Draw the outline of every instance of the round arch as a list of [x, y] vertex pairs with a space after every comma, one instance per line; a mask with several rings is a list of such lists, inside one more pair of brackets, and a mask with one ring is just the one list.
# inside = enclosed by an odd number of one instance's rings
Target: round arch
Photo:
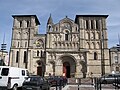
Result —
[[62, 55], [59, 59], [61, 62], [63, 69], [62, 67], [63, 70], [62, 71], [63, 75], [67, 77], [67, 78], [74, 77], [75, 77], [76, 69], [76, 58], [75, 60], [74, 56], [70, 55]]

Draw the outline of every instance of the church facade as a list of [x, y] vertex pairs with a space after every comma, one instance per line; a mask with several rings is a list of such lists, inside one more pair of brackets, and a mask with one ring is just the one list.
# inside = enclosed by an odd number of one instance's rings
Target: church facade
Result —
[[46, 27], [46, 34], [39, 34], [38, 31], [40, 23], [36, 15], [13, 15], [13, 22], [12, 35], [10, 53], [10, 66], [20, 67], [25, 68], [27, 68], [31, 74], [35, 74], [43, 76], [53, 75], [57, 75], [61, 76], [64, 75], [69, 78], [72, 77], [89, 77], [90, 74], [93, 74], [95, 76], [101, 76], [101, 74], [109, 73], [110, 71], [109, 53], [107, 32], [106, 21], [108, 15], [76, 15], [75, 20], [73, 20], [67, 17], [67, 16], [56, 23], [54, 23], [52, 18], [51, 15], [48, 19]]

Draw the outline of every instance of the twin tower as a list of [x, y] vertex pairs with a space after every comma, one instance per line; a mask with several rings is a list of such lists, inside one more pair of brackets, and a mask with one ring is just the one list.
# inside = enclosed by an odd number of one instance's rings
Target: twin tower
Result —
[[10, 66], [20, 67], [25, 68], [27, 68], [31, 74], [36, 74], [42, 76], [55, 75], [60, 76], [64, 75], [69, 78], [74, 77], [89, 77], [90, 74], [93, 74], [95, 76], [100, 76], [106, 73], [109, 73], [110, 71], [109, 53], [108, 44], [107, 30], [106, 23], [106, 19], [109, 15], [76, 15], [75, 20], [73, 20], [67, 17], [67, 16], [56, 23], [54, 23], [51, 14], [47, 22], [46, 33], [44, 34], [39, 34], [38, 31], [40, 23], [36, 15], [13, 15], [13, 22], [12, 35], [10, 53]]

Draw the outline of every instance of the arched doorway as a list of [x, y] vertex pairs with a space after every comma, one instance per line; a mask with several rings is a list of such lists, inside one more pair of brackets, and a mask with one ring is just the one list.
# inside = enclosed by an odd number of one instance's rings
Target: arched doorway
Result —
[[62, 60], [63, 70], [63, 75], [67, 77], [68, 78], [75, 77], [76, 69], [76, 65], [75, 58], [72, 56], [68, 56], [70, 55], [66, 56], [62, 56], [60, 59]]
[[43, 62], [42, 61], [38, 61], [37, 64], [38, 64], [37, 71], [37, 75], [42, 76], [44, 76], [45, 68], [45, 66]]
[[63, 65], [63, 74], [68, 78], [70, 78], [70, 66], [69, 62], [64, 62]]

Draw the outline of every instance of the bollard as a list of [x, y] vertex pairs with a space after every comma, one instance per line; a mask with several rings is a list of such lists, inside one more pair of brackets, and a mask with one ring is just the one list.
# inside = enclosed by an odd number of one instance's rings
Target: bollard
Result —
[[100, 90], [101, 90], [101, 84], [102, 84], [100, 80], [99, 83], [100, 88], [99, 86]]
[[78, 90], [79, 90], [79, 86], [80, 82], [78, 77], [77, 82], [78, 80]]
[[59, 90], [62, 90], [61, 85], [61, 81], [60, 79], [59, 86]]
[[95, 90], [97, 89], [96, 86], [97, 86], [96, 77], [94, 77], [94, 84]]
[[57, 90], [57, 79], [56, 81], [56, 90]]

